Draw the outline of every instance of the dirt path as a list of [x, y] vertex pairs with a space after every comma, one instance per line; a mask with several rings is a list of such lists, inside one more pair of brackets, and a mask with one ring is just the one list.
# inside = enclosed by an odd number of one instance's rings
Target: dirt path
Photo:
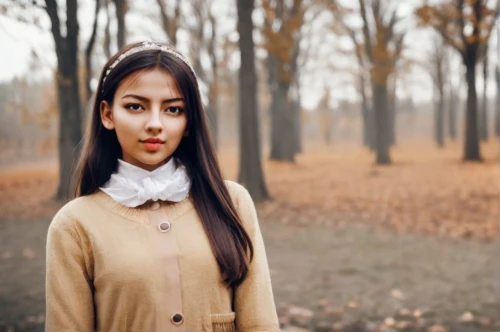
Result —
[[[358, 226], [347, 226], [340, 228], [316, 226], [301, 227], [262, 221], [262, 225], [271, 269], [275, 295], [278, 306], [291, 304], [314, 309], [322, 298], [335, 306], [343, 307], [356, 306], [345, 311], [346, 319], [362, 318], [376, 321], [392, 315], [399, 309], [430, 309], [444, 322], [454, 320], [465, 311], [477, 312], [500, 321], [500, 280], [497, 242], [484, 243], [462, 240], [448, 240], [412, 235], [393, 235], [386, 231], [378, 231]], [[45, 242], [48, 220], [18, 222], [0, 221], [0, 331], [38, 331], [43, 331]], [[482, 331], [463, 327], [452, 331]], [[8, 330], [7, 325], [16, 329]]]
[[[17, 222], [0, 220], [0, 331], [39, 331], [43, 331], [44, 301], [45, 255], [45, 246], [47, 229], [49, 224], [47, 220]], [[8, 330], [8, 326], [16, 328]]]
[[[272, 276], [277, 303], [296, 305], [314, 309], [320, 300], [325, 299], [333, 306], [346, 308], [346, 320], [359, 318], [380, 321], [393, 316], [400, 309], [431, 311], [439, 317], [438, 321], [454, 323], [460, 315], [468, 311], [500, 320], [500, 280], [497, 242], [483, 243], [464, 240], [440, 239], [409, 234], [395, 235], [385, 231], [359, 226], [348, 226], [343, 228], [321, 227], [303, 228], [269, 224], [265, 228], [269, 260], [273, 271]], [[356, 307], [349, 309], [349, 303]]]

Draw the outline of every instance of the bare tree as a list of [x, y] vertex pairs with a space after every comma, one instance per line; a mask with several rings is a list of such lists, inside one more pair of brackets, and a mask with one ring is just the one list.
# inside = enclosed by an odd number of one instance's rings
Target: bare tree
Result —
[[108, 60], [111, 56], [111, 35], [110, 31], [111, 19], [111, 15], [110, 11], [109, 4], [111, 0], [104, 0], [105, 2], [106, 18], [105, 33], [103, 42], [104, 54]]
[[445, 96], [447, 76], [447, 67], [446, 48], [441, 38], [437, 37], [434, 42], [434, 49], [431, 55], [430, 60], [431, 66], [423, 64], [422, 68], [426, 68], [433, 81], [435, 94], [434, 103], [434, 137], [439, 148], [443, 148], [445, 144], [444, 116], [445, 104]]
[[[462, 90], [463, 86], [462, 87], [463, 82], [462, 75], [460, 75], [460, 79], [457, 86], [453, 81], [453, 75], [448, 75], [449, 98], [448, 107], [448, 134], [451, 140], [455, 141], [458, 136], [457, 122], [458, 116], [457, 116], [460, 105], [460, 91]], [[452, 64], [450, 51], [447, 55], [449, 65], [447, 70], [450, 72], [454, 69]], [[449, 52], [449, 47], [447, 47], [447, 48]]]
[[[372, 88], [374, 120], [375, 137], [376, 145], [376, 164], [391, 164], [390, 151], [390, 137], [391, 123], [389, 109], [388, 82], [389, 78], [395, 71], [396, 64], [399, 59], [403, 49], [403, 43], [406, 31], [396, 32], [396, 25], [403, 19], [397, 15], [398, 4], [393, 2], [383, 7], [381, 0], [373, 0], [370, 7], [366, 6], [365, 0], [359, 0], [361, 15], [363, 22], [362, 33], [363, 31], [365, 51], [370, 64], [370, 77]], [[370, 22], [374, 22], [373, 26]]]
[[467, 101], [465, 142], [464, 147], [464, 160], [471, 161], [478, 161], [482, 160], [480, 152], [478, 129], [478, 102], [476, 86], [476, 66], [479, 60], [484, 56], [487, 44], [497, 17], [500, 12], [500, 0], [496, 0], [493, 7], [489, 6], [490, 0], [477, 0], [473, 1], [459, 0], [454, 0], [444, 4], [430, 5], [426, 4], [417, 10], [417, 14], [423, 24], [433, 27], [443, 38], [446, 43], [452, 47], [461, 55], [463, 63], [466, 69], [466, 79], [468, 88]]
[[396, 127], [397, 105], [397, 93], [398, 73], [396, 67], [392, 74], [389, 78], [388, 83], [388, 125], [389, 129], [388, 136], [388, 142], [389, 146], [396, 145]]
[[487, 92], [488, 88], [489, 72], [489, 64], [488, 45], [486, 47], [482, 63], [483, 69], [483, 93], [481, 107], [479, 114], [479, 135], [481, 140], [486, 141], [488, 140], [488, 96]]
[[240, 56], [239, 85], [240, 119], [239, 123], [240, 131], [240, 159], [239, 182], [243, 184], [248, 190], [254, 200], [257, 201], [267, 200], [269, 196], [265, 182], [261, 162], [261, 157], [259, 135], [259, 123], [257, 107], [257, 80], [255, 64], [255, 46], [253, 38], [253, 26], [252, 15], [254, 8], [254, 0], [237, 0], [237, 6]]
[[[299, 29], [298, 44], [300, 48], [300, 52], [296, 52], [297, 70], [294, 81], [291, 87], [292, 94], [291, 99], [295, 126], [293, 130], [294, 136], [295, 149], [296, 153], [303, 153], [302, 119], [303, 112], [302, 108], [301, 77], [308, 75], [308, 64], [315, 68], [319, 68], [318, 61], [322, 61], [317, 56], [319, 49], [329, 36], [325, 33], [317, 32], [318, 28], [327, 28], [327, 26], [319, 26], [317, 23], [320, 16], [325, 13], [323, 4], [321, 0], [311, 0], [307, 2], [306, 10], [309, 15], [304, 15], [304, 20], [301, 29]], [[312, 40], [319, 35], [319, 40], [315, 42]]]
[[101, 6], [101, 0], [95, 0], [95, 13], [92, 31], [89, 41], [85, 50], [85, 76], [86, 90], [86, 94], [85, 99], [89, 100], [92, 94], [91, 86], [90, 85], [92, 74], [91, 60], [96, 38], [98, 23], [98, 18]]
[[324, 142], [328, 145], [332, 144], [333, 136], [333, 111], [330, 105], [330, 98], [331, 98], [329, 89], [325, 89], [324, 93], [318, 104], [318, 108], [320, 115], [320, 123], [323, 135]]
[[180, 6], [181, 2], [180, 0], [176, 0], [175, 5], [173, 12], [169, 12], [167, 7], [165, 4], [165, 0], [157, 0], [157, 3], [160, 9], [160, 14], [162, 22], [162, 27], [168, 38], [170, 43], [175, 46], [177, 45], [177, 32], [179, 28], [181, 16]]
[[56, 78], [58, 91], [59, 111], [59, 162], [60, 166], [59, 183], [59, 187], [57, 193], [57, 198], [61, 200], [68, 199], [70, 192], [70, 182], [74, 159], [79, 152], [79, 143], [82, 137], [81, 126], [81, 106], [79, 90], [78, 53], [78, 35], [79, 31], [77, 15], [77, 0], [66, 0], [66, 11], [65, 36], [62, 35], [60, 20], [58, 14], [59, 9], [56, 0], [45, 0], [46, 5], [45, 9], [51, 21], [51, 30], [55, 45], [57, 60], [57, 69]]
[[[190, 52], [194, 67], [199, 77], [207, 87], [208, 102], [206, 109], [214, 137], [215, 146], [218, 146], [218, 118], [217, 114], [218, 94], [218, 66], [219, 60], [216, 53], [217, 39], [217, 23], [213, 11], [213, 0], [194, 0], [190, 3], [194, 13], [193, 18], [195, 18], [188, 27], [191, 33], [191, 48]], [[210, 60], [210, 64], [209, 68], [205, 68], [202, 64], [201, 59], [203, 54], [206, 54]], [[207, 26], [210, 28], [210, 33], [206, 34]]]
[[118, 49], [120, 49], [124, 47], [126, 43], [126, 25], [125, 18], [128, 7], [127, 2], [127, 0], [113, 0], [115, 5], [116, 15], [118, 26], [117, 39], [117, 43]]
[[[357, 86], [361, 99], [361, 113], [363, 125], [363, 134], [362, 141], [365, 146], [371, 149], [375, 149], [375, 143], [373, 123], [373, 116], [370, 107], [369, 95], [367, 90], [369, 82], [368, 76], [369, 74], [369, 70], [364, 46], [358, 35], [357, 30], [346, 23], [347, 15], [350, 11], [337, 3], [335, 0], [330, 7], [333, 14], [336, 19], [335, 24], [331, 26], [333, 30], [336, 34], [346, 34], [350, 39], [354, 46], [354, 52], [358, 65], [359, 70], [356, 74], [358, 81]], [[336, 26], [340, 24], [340, 29]]]
[[217, 58], [216, 49], [217, 27], [215, 16], [212, 11], [210, 6], [208, 15], [211, 28], [211, 32], [210, 37], [207, 42], [207, 48], [208, 54], [210, 58], [210, 62], [212, 74], [211, 80], [209, 85], [208, 98], [207, 114], [211, 125], [214, 138], [215, 146], [218, 147], [219, 143], [219, 137], [218, 132], [219, 128], [218, 123], [218, 97], [219, 93], [218, 84], [218, 63], [219, 59]]
[[[495, 113], [495, 134], [496, 136], [500, 136], [500, 60], [498, 56], [496, 60], [497, 61], [496, 68], [496, 91], [497, 91], [496, 95], [497, 99]], [[500, 24], [497, 24], [497, 54], [500, 54]]]
[[292, 104], [298, 100], [298, 85], [294, 88], [298, 70], [297, 61], [299, 54], [299, 44], [300, 32], [303, 22], [305, 9], [302, 0], [294, 0], [290, 2], [267, 0], [263, 0], [262, 5], [265, 13], [264, 24], [262, 31], [265, 39], [264, 46], [268, 53], [267, 65], [269, 74], [268, 79], [272, 98], [270, 110], [271, 120], [271, 160], [294, 161], [299, 145], [297, 141], [297, 135], [294, 131], [298, 130], [298, 126], [295, 122], [300, 120], [300, 109]]

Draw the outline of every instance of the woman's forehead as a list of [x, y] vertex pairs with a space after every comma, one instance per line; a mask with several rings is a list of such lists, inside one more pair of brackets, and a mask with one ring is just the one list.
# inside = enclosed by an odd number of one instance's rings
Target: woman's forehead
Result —
[[182, 94], [175, 79], [171, 74], [164, 70], [158, 69], [149, 69], [145, 70], [141, 70], [133, 73], [124, 78], [120, 83], [117, 90], [117, 94], [120, 98], [128, 94], [139, 95], [151, 99], [165, 99], [182, 98]]

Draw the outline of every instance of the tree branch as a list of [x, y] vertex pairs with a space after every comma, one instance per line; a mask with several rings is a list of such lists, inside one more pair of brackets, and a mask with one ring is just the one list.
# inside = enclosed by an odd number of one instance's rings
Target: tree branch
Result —
[[365, 40], [365, 50], [370, 62], [374, 63], [373, 62], [374, 59], [372, 46], [371, 35], [369, 27], [369, 23], [367, 17], [366, 7], [364, 3], [364, 0], [359, 0], [360, 7], [362, 19], [363, 21], [363, 32]]
[[45, 0], [46, 5], [45, 9], [50, 19], [51, 23], [51, 31], [54, 38], [55, 42], [56, 53], [59, 59], [63, 55], [62, 48], [63, 37], [61, 36], [60, 27], [60, 22], [58, 14], [58, 8], [56, 0]]
[[67, 30], [66, 28], [67, 33], [65, 38], [68, 44], [68, 50], [71, 52], [77, 52], [78, 46], [78, 38], [79, 30], [78, 19], [77, 15], [78, 5], [77, 0], [66, 0], [66, 24]]
[[457, 10], [459, 14], [459, 19], [458, 19], [460, 31], [459, 35], [464, 46], [464, 49], [462, 53], [465, 55], [465, 48], [468, 43], [467, 42], [467, 37], [465, 34], [465, 25], [464, 8], [464, 4], [465, 0], [456, 0], [458, 1], [457, 6]]
[[91, 36], [88, 43], [85, 51], [86, 73], [86, 86], [87, 98], [90, 98], [91, 94], [90, 81], [92, 74], [92, 66], [91, 59], [92, 53], [95, 43], [97, 31], [98, 23], [98, 18], [101, 6], [101, 0], [95, 0], [95, 14], [92, 31]]
[[487, 31], [484, 43], [481, 43], [479, 47], [479, 53], [480, 57], [482, 57], [486, 54], [488, 46], [488, 42], [491, 36], [493, 29], [495, 26], [500, 15], [500, 0], [497, 0], [496, 8], [494, 10], [492, 14], [492, 19], [491, 23], [486, 30]]

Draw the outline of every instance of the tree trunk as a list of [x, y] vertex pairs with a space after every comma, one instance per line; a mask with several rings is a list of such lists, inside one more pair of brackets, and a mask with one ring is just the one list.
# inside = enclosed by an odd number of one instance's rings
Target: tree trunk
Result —
[[370, 121], [370, 116], [368, 106], [364, 100], [363, 99], [361, 106], [362, 120], [363, 134], [362, 138], [364, 146], [368, 147], [369, 149], [373, 149], [374, 145], [372, 125]]
[[488, 51], [486, 49], [485, 56], [483, 62], [483, 93], [482, 102], [479, 121], [479, 126], [480, 130], [479, 133], [481, 141], [488, 141], [488, 96], [487, 92], [488, 86], [488, 65], [489, 67], [488, 54], [487, 56]]
[[[289, 94], [288, 94], [291, 106], [291, 111], [293, 119], [293, 133], [292, 131], [293, 139], [293, 149], [292, 154], [294, 159], [295, 154], [303, 152], [302, 140], [301, 123], [301, 116], [302, 112], [301, 105], [301, 100], [298, 61], [300, 50], [300, 43], [301, 39], [300, 28], [299, 30], [299, 38], [295, 41], [294, 46], [292, 49], [293, 51], [292, 60], [289, 71], [292, 77], [291, 84], [289, 88]], [[294, 8], [291, 12], [293, 12], [297, 15]], [[290, 91], [291, 93], [291, 99], [290, 96]], [[298, 4], [301, 0], [297, 2]]]
[[387, 79], [382, 82], [377, 82], [377, 80], [372, 80], [373, 88], [373, 93], [374, 117], [376, 145], [375, 151], [376, 153], [376, 164], [382, 165], [391, 163], [390, 153], [389, 134], [388, 98]]
[[322, 112], [323, 112], [321, 121], [324, 121], [322, 125], [323, 127], [324, 141], [326, 145], [330, 145], [332, 142], [332, 129], [330, 119], [330, 110], [329, 108], [325, 108]]
[[[217, 31], [216, 20], [214, 16], [210, 13], [210, 8], [208, 8], [209, 14], [209, 20], [211, 24], [211, 36], [208, 42], [208, 51], [210, 58], [211, 67], [212, 71], [212, 78], [209, 87], [208, 99], [209, 107], [208, 117], [212, 127], [213, 139], [217, 149], [219, 145], [218, 124], [218, 96], [219, 92], [218, 87], [218, 60], [216, 52], [216, 45]], [[178, 7], [181, 1], [177, 1], [177, 5]], [[180, 10], [176, 7], [176, 12]]]
[[265, 183], [261, 162], [259, 131], [259, 123], [257, 105], [257, 79], [255, 65], [255, 47], [253, 37], [253, 28], [252, 15], [254, 8], [254, 0], [237, 0], [237, 4], [238, 22], [237, 27], [239, 35], [240, 60], [239, 81], [240, 127], [240, 159], [239, 182], [245, 186], [255, 201], [262, 201], [269, 198], [268, 190]]
[[279, 119], [276, 113], [278, 108], [278, 100], [277, 96], [278, 92], [278, 83], [277, 74], [275, 71], [275, 59], [269, 54], [266, 61], [268, 76], [268, 84], [270, 92], [271, 97], [271, 101], [269, 105], [268, 112], [270, 117], [271, 125], [271, 146], [273, 146], [273, 142], [279, 141], [279, 125], [278, 121]]
[[111, 15], [109, 7], [109, 2], [112, 0], [105, 0], [106, 16], [105, 36], [104, 37], [104, 52], [107, 60], [111, 57], [111, 35], [110, 31], [111, 19]]
[[[375, 150], [373, 123], [368, 98], [366, 88], [367, 90], [366, 69], [365, 62], [360, 47], [356, 46], [355, 49], [356, 51], [356, 55], [360, 72], [359, 73], [359, 90], [361, 97], [361, 111], [363, 131], [362, 134], [362, 141], [365, 146], [372, 150]], [[349, 35], [355, 45], [357, 45], [356, 33], [350, 33]]]
[[[495, 120], [495, 135], [500, 137], [500, 61], [497, 56], [496, 73], [496, 88], [497, 94], [496, 92], [496, 97]], [[500, 24], [497, 24], [497, 54], [500, 54]]]
[[95, 14], [92, 31], [91, 36], [86, 48], [85, 53], [85, 72], [86, 94], [85, 98], [89, 101], [92, 95], [92, 90], [90, 84], [92, 76], [92, 69], [91, 62], [93, 49], [95, 44], [97, 28], [98, 24], [98, 19], [100, 8], [100, 0], [95, 0]]
[[293, 119], [294, 149], [294, 153], [302, 153], [303, 151], [301, 129], [301, 113], [302, 115], [300, 92], [297, 80], [296, 79], [293, 86], [294, 92], [294, 97], [291, 103], [292, 105]]
[[393, 72], [390, 86], [390, 93], [388, 97], [388, 119], [389, 123], [388, 128], [389, 126], [388, 140], [389, 146], [396, 145], [396, 109], [397, 105], [396, 104], [396, 73]]
[[435, 138], [436, 142], [439, 148], [443, 148], [445, 144], [444, 129], [444, 109], [445, 105], [444, 100], [444, 90], [441, 88], [436, 88], [437, 95], [435, 105]]
[[82, 137], [81, 124], [81, 100], [79, 91], [78, 50], [78, 34], [79, 30], [77, 16], [78, 5], [76, 0], [67, 0], [66, 5], [66, 37], [61, 36], [60, 21], [58, 15], [57, 1], [53, 0], [46, 0], [46, 10], [49, 16], [51, 23], [51, 31], [55, 43], [58, 66], [56, 77], [58, 94], [59, 118], [59, 135], [58, 139], [59, 153], [59, 186], [57, 192], [57, 199], [65, 202], [73, 191], [71, 180], [75, 158], [79, 155], [79, 144]]
[[[271, 112], [271, 150], [270, 159], [273, 160], [294, 162], [296, 153], [300, 150], [300, 100], [298, 100], [298, 63], [300, 35], [300, 28], [303, 19], [302, 4], [302, 0], [293, 0], [290, 8], [283, 1], [278, 1], [274, 10], [274, 17], [265, 17], [265, 29], [273, 30], [273, 21], [280, 24], [279, 32], [286, 43], [280, 42], [274, 48], [268, 49], [268, 60], [267, 64], [269, 71], [268, 82], [272, 93]], [[271, 38], [268, 42], [273, 42]], [[289, 55], [284, 58], [284, 54]]]
[[[375, 151], [376, 149], [376, 140], [375, 125], [376, 127], [375, 120], [375, 113], [373, 109], [368, 108], [367, 111], [367, 123], [366, 121], [368, 139], [369, 139], [368, 147], [369, 147], [371, 151]], [[368, 104], [367, 107], [369, 107]]]
[[476, 61], [470, 57], [467, 57], [465, 62], [466, 68], [466, 77], [468, 90], [467, 99], [467, 104], [465, 128], [464, 161], [481, 161], [479, 139], [478, 131], [477, 102], [476, 79]]
[[[74, 161], [78, 158], [80, 151], [79, 143], [82, 137], [81, 126], [81, 112], [80, 101], [77, 77], [77, 69], [67, 68], [64, 72], [73, 72], [70, 74], [61, 72], [61, 78], [58, 79], [58, 103], [60, 111], [59, 126], [59, 163], [60, 167], [59, 186], [57, 193], [57, 198], [62, 201], [68, 199], [73, 191], [73, 185], [71, 182], [71, 178], [75, 165]], [[67, 79], [66, 83], [60, 81]]]
[[362, 100], [361, 103], [361, 111], [363, 127], [363, 144], [367, 147], [373, 150], [375, 146], [374, 141], [373, 132], [373, 124], [370, 118], [370, 114], [369, 103], [368, 98], [366, 92], [366, 84], [364, 74], [362, 73], [359, 78], [360, 92]]
[[294, 115], [292, 111], [288, 96], [290, 87], [288, 82], [279, 80], [278, 66], [278, 60], [270, 53], [267, 60], [268, 72], [268, 82], [271, 93], [271, 102], [269, 112], [271, 120], [271, 150], [270, 159], [273, 160], [294, 162], [295, 150], [295, 137], [294, 130], [297, 129], [294, 124]]
[[217, 81], [214, 77], [214, 81], [211, 83], [208, 95], [208, 102], [207, 113], [211, 128], [213, 139], [214, 144], [217, 148], [219, 147], [218, 130], [218, 116], [217, 112], [218, 108], [217, 93]]
[[126, 29], [125, 18], [127, 9], [127, 5], [126, 0], [114, 0], [115, 4], [116, 14], [118, 26], [117, 39], [117, 43], [118, 49], [122, 49], [125, 46], [126, 42]]
[[[497, 90], [496, 97], [497, 103], [496, 101], [495, 118], [495, 134], [496, 136], [500, 136], [500, 63], [497, 64], [496, 75], [496, 84]], [[499, 43], [500, 41], [500, 36], [499, 38]]]
[[324, 119], [323, 117], [324, 125], [324, 140], [327, 145], [331, 145], [333, 142], [333, 135], [334, 113], [334, 109], [330, 108], [331, 107], [326, 107], [324, 110]]
[[157, 3], [160, 9], [160, 15], [162, 22], [162, 27], [169, 40], [169, 43], [177, 47], [177, 38], [178, 22], [180, 18], [180, 0], [176, 0], [175, 5], [174, 13], [173, 17], [169, 17], [167, 12], [167, 8], [164, 2], [166, 0], [157, 0]]
[[448, 133], [450, 138], [454, 141], [457, 139], [457, 111], [460, 103], [459, 102], [459, 92], [455, 91], [454, 87], [453, 86], [450, 81], [449, 105], [448, 103], [449, 109], [448, 116]]
[[273, 160], [295, 162], [294, 125], [294, 120], [290, 102], [288, 97], [289, 85], [287, 82], [282, 81], [278, 81], [276, 92], [273, 96], [274, 102], [271, 104], [275, 107], [271, 110], [272, 122], [272, 131], [271, 154], [270, 159]]

